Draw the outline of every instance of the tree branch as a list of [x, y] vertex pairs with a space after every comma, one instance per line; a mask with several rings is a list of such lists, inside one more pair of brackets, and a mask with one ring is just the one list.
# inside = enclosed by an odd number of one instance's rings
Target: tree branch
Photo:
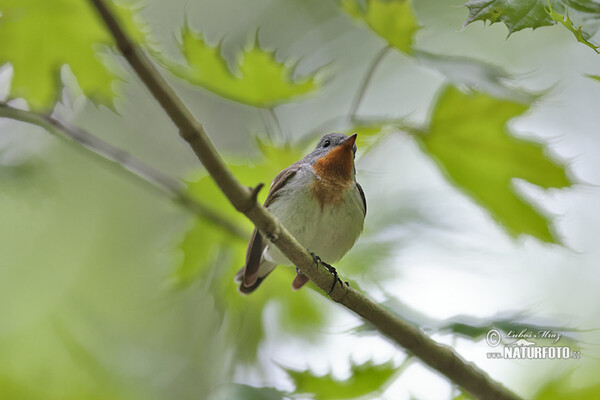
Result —
[[[180, 131], [180, 136], [187, 141], [207, 170], [235, 208], [243, 212], [269, 240], [304, 274], [325, 292], [331, 288], [332, 276], [326, 270], [315, 265], [312, 257], [300, 244], [277, 220], [268, 210], [256, 202], [249, 188], [240, 184], [226, 167], [201, 125], [195, 119], [148, 58], [131, 40], [125, 33], [113, 15], [106, 6], [103, 0], [90, 0], [96, 8], [114, 38], [119, 49], [134, 70]], [[385, 335], [433, 368], [437, 370], [475, 396], [486, 400], [497, 399], [518, 399], [518, 397], [499, 384], [493, 381], [482, 371], [465, 361], [449, 348], [439, 344], [424, 334], [416, 327], [409, 324], [355, 290], [344, 285], [336, 285], [330, 296], [335, 301], [345, 306], [364, 318]]]
[[113, 164], [130, 176], [149, 184], [167, 195], [193, 213], [212, 222], [242, 240], [248, 239], [249, 235], [232, 222], [225, 218], [208, 206], [191, 197], [186, 191], [182, 183], [166, 175], [128, 153], [105, 142], [85, 130], [60, 121], [50, 116], [15, 108], [0, 102], [0, 117], [5, 117], [38, 126], [60, 138], [65, 138], [77, 143], [82, 147], [102, 160]]

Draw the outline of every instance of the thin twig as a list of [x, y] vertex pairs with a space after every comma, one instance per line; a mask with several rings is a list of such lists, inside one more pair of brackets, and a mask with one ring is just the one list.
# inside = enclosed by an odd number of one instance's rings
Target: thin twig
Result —
[[62, 122], [48, 115], [41, 114], [12, 107], [4, 103], [0, 103], [0, 117], [5, 117], [35, 125], [40, 127], [60, 138], [68, 139], [79, 144], [82, 148], [117, 167], [132, 177], [146, 183], [166, 194], [192, 212], [226, 230], [234, 236], [243, 240], [248, 239], [249, 235], [232, 222], [222, 216], [210, 207], [190, 196], [182, 183], [166, 175], [128, 153], [109, 144], [81, 128], [72, 125], [66, 122]]
[[[268, 210], [253, 200], [251, 189], [240, 184], [226, 167], [199, 122], [195, 120], [190, 112], [147, 57], [124, 32], [114, 16], [106, 6], [103, 0], [90, 0], [96, 8], [114, 38], [119, 49], [134, 70], [180, 131], [181, 137], [187, 141], [207, 170], [235, 208], [245, 214], [256, 226], [298, 269], [323, 290], [327, 291], [331, 286], [331, 274], [314, 263], [313, 258], [300, 244], [277, 220]], [[382, 333], [463, 388], [476, 397], [488, 400], [499, 399], [518, 399], [518, 397], [498, 383], [490, 379], [488, 375], [473, 365], [468, 363], [446, 346], [438, 344], [415, 327], [374, 302], [359, 292], [345, 285], [336, 285], [330, 297], [367, 320]]]
[[284, 134], [283, 130], [278, 117], [275, 111], [274, 107], [271, 107], [267, 109], [267, 111], [271, 117], [276, 128], [280, 140], [284, 140], [285, 135]]
[[374, 74], [375, 71], [384, 57], [392, 48], [387, 45], [381, 49], [374, 58], [363, 79], [356, 95], [354, 99], [348, 114], [351, 120], [353, 120], [356, 118], [356, 114]]
[[252, 188], [251, 197], [253, 201], [257, 201], [257, 198], [259, 193], [264, 186], [264, 183], [260, 182], [256, 187]]
[[257, 109], [257, 111], [261, 119], [268, 138], [271, 142], [274, 142], [274, 132], [273, 132], [269, 122], [267, 119], [266, 115], [268, 111], [264, 109]]

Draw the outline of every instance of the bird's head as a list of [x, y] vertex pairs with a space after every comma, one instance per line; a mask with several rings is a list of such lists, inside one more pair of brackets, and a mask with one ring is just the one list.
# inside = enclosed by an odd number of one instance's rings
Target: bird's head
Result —
[[354, 163], [354, 159], [357, 148], [355, 144], [357, 133], [350, 136], [338, 133], [331, 133], [323, 136], [320, 140], [316, 147], [307, 157], [310, 162], [315, 173], [322, 177], [329, 177], [335, 179], [340, 179], [346, 181], [354, 180], [355, 170]]

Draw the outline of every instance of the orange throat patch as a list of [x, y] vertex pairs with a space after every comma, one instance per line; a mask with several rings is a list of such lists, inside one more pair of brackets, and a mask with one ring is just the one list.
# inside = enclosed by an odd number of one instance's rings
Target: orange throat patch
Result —
[[340, 204], [343, 200], [344, 194], [352, 185], [354, 181], [353, 172], [353, 154], [352, 147], [343, 146], [338, 146], [330, 151], [324, 156], [319, 159], [311, 166], [317, 177], [311, 188], [316, 198], [319, 202], [322, 211], [325, 206]]

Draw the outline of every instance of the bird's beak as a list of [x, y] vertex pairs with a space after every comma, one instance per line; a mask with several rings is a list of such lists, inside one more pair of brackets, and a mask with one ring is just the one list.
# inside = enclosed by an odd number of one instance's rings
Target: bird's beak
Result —
[[354, 146], [357, 136], [357, 134], [355, 133], [347, 138], [341, 145], [343, 147], [347, 148], [351, 148]]

